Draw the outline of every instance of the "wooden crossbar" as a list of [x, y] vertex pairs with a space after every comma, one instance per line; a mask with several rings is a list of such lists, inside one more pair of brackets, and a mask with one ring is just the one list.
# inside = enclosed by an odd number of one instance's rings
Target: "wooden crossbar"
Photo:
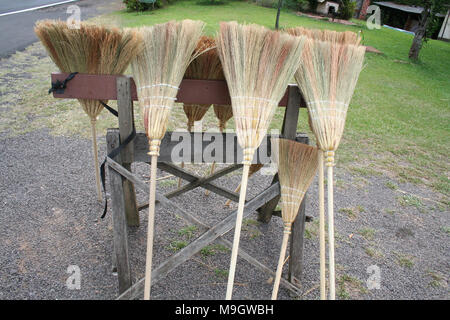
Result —
[[[190, 189], [194, 189], [195, 187], [200, 186], [199, 181], [202, 179], [198, 176], [190, 173], [183, 169], [171, 164], [167, 163], [158, 164], [158, 167], [163, 170], [174, 175], [190, 182]], [[229, 191], [210, 182], [205, 182], [200, 185], [204, 188], [222, 196], [233, 201], [238, 202], [239, 200], [239, 194], [235, 192]], [[230, 168], [235, 170], [239, 168], [238, 166], [234, 166]]]
[[[196, 179], [184, 186], [167, 194], [166, 197], [170, 199], [171, 198], [178, 196], [191, 190], [204, 185], [204, 184], [209, 183], [213, 180], [217, 179], [227, 174], [237, 170], [242, 167], [242, 164], [235, 164], [219, 170], [210, 175], [203, 178], [197, 177]], [[239, 197], [237, 193], [234, 192], [232, 193], [218, 186], [212, 185], [219, 189], [220, 189], [221, 193], [217, 193], [222, 195], [229, 194], [234, 196], [232, 197], [227, 197], [228, 199], [233, 198]], [[167, 164], [160, 164], [159, 168], [166, 171], [165, 168], [170, 167], [174, 169], [178, 169], [178, 167], [171, 166], [168, 162]], [[190, 176], [195, 177], [194, 175], [190, 174]]]
[[[118, 99], [116, 78], [125, 76], [109, 75], [101, 75], [77, 74], [74, 78], [67, 83], [67, 87], [63, 93], [53, 93], [55, 98], [68, 98], [106, 100], [116, 100]], [[204, 80], [184, 79], [181, 84], [177, 97], [177, 102], [193, 104], [206, 104], [231, 105], [231, 99], [229, 95], [228, 88], [225, 80]], [[69, 73], [52, 73], [51, 78], [52, 82], [63, 81], [68, 77]], [[130, 94], [133, 101], [138, 101], [135, 82], [130, 77]], [[289, 87], [285, 94], [279, 103], [279, 106], [287, 106]], [[293, 87], [298, 89], [296, 85], [289, 85]], [[305, 103], [302, 107], [306, 107]]]
[[[166, 172], [165, 168], [178, 173], [172, 175], [182, 177], [187, 175], [196, 179], [186, 185], [165, 194], [165, 197], [169, 199], [178, 196], [198, 187], [203, 186], [203, 185], [221, 177], [242, 167], [242, 164], [238, 164], [232, 165], [214, 172], [214, 174], [209, 175], [205, 177], [201, 178], [189, 173], [181, 168], [169, 164], [163, 163], [158, 164], [158, 168]], [[223, 196], [227, 197], [229, 199], [238, 199], [238, 194], [230, 192], [225, 189], [215, 185], [209, 184], [210, 188], [213, 187], [221, 190]], [[140, 205], [139, 210], [143, 209], [148, 208], [148, 202]]]

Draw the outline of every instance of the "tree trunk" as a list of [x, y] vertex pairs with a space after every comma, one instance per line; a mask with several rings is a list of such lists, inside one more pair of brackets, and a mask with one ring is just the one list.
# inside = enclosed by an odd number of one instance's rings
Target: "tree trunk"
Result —
[[425, 38], [428, 25], [431, 18], [431, 13], [430, 15], [431, 8], [427, 7], [422, 11], [422, 12], [418, 28], [416, 32], [409, 52], [409, 58], [413, 60], [418, 60], [419, 58], [419, 54], [422, 47], [424, 38]]
[[279, 19], [281, 11], [282, 3], [283, 5], [283, 0], [279, 0], [278, 5], [277, 14], [276, 18], [275, 29], [278, 30], [279, 28]]

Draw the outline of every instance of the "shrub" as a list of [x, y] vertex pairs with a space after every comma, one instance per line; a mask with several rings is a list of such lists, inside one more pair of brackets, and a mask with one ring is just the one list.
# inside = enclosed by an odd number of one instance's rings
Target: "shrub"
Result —
[[[317, 0], [283, 0], [283, 8], [284, 8], [295, 11], [314, 11], [317, 6]], [[278, 1], [280, 0], [250, 0], [260, 6], [271, 8], [277, 8], [278, 6]]]
[[305, 11], [309, 10], [310, 7], [309, 0], [284, 0], [284, 4], [283, 7], [284, 7], [291, 10], [300, 11]]
[[309, 7], [309, 11], [314, 12], [316, 11], [318, 4], [317, 0], [306, 0], [308, 3]]
[[341, 2], [339, 6], [338, 15], [339, 18], [341, 19], [348, 20], [352, 18], [354, 14], [356, 7], [356, 2], [354, 2], [351, 0], [341, 0]]
[[275, 8], [277, 7], [278, 1], [276, 0], [255, 0], [256, 3], [261, 6], [271, 8]]
[[150, 10], [162, 7], [162, 4], [161, 0], [155, 0], [157, 1], [153, 4], [149, 3], [143, 3], [138, 1], [140, 0], [123, 0], [124, 5], [125, 4], [128, 11], [143, 11]]

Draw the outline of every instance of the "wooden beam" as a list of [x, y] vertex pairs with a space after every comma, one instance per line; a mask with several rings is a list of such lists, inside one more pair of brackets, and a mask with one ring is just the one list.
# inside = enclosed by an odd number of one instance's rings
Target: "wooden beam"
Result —
[[180, 195], [198, 187], [202, 186], [203, 184], [208, 183], [221, 177], [229, 173], [237, 170], [242, 167], [242, 164], [235, 164], [219, 170], [214, 172], [214, 174], [202, 178], [198, 178], [194, 181], [193, 181], [182, 187], [169, 193], [165, 195], [169, 199]]
[[[202, 179], [198, 176], [192, 174], [183, 169], [169, 163], [158, 163], [158, 167], [163, 170], [176, 176], [188, 181], [192, 183], [196, 183]], [[202, 185], [203, 188], [211, 191], [226, 198], [236, 202], [239, 201], [239, 194], [235, 192], [229, 191], [210, 182], [204, 182]]]
[[[73, 79], [68, 82], [65, 90], [63, 94], [54, 93], [54, 98], [69, 98], [103, 100], [117, 100], [116, 78], [124, 76], [110, 75], [101, 75], [77, 74]], [[202, 80], [184, 79], [181, 84], [177, 97], [177, 102], [181, 102], [191, 104], [206, 104], [231, 105], [231, 98], [230, 98], [226, 81], [222, 80]], [[51, 73], [51, 82], [66, 80], [68, 73]], [[134, 101], [138, 101], [135, 82], [131, 80], [131, 96]], [[280, 101], [279, 106], [286, 106], [287, 102], [287, 92]], [[288, 85], [294, 87], [298, 89], [295, 84]]]
[[[120, 142], [123, 143], [126, 138], [133, 132], [134, 126], [134, 117], [133, 102], [131, 99], [131, 89], [130, 91], [131, 81], [130, 77], [123, 76], [123, 77], [116, 77], [117, 97], [119, 130], [120, 134]], [[123, 184], [125, 207], [125, 212], [128, 226], [139, 226], [139, 215], [134, 186], [129, 180], [123, 178]], [[131, 171], [131, 164], [134, 160], [134, 144], [130, 143], [121, 151], [120, 157], [124, 167]]]
[[[123, 292], [130, 287], [132, 283], [131, 276], [131, 269], [129, 261], [128, 247], [127, 223], [125, 213], [125, 206], [123, 184], [123, 180], [122, 176], [111, 168], [108, 166], [108, 170], [110, 185], [111, 201], [113, 220], [113, 239], [115, 259], [112, 263], [116, 262], [119, 286], [119, 293]], [[107, 150], [109, 152], [119, 145], [119, 140], [117, 136], [109, 136], [107, 139]], [[120, 161], [120, 155], [118, 155], [115, 160]], [[116, 162], [119, 166], [121, 165]]]
[[[168, 192], [164, 196], [169, 199], [187, 192], [195, 188], [199, 187], [203, 187], [204, 184], [221, 177], [242, 167], [242, 164], [235, 164], [222, 169], [217, 171], [213, 174], [203, 178], [198, 177], [194, 175], [190, 175], [192, 178], [197, 177], [186, 185], [179, 188], [173, 191]], [[228, 198], [228, 194], [234, 198], [238, 198], [238, 193], [233, 194], [224, 189], [220, 187], [216, 187], [218, 189], [220, 188], [220, 193]], [[186, 176], [182, 173], [188, 172], [172, 165], [169, 170], [173, 172], [179, 172], [181, 176]], [[148, 202], [139, 205], [138, 211], [148, 208]], [[164, 171], [164, 168], [160, 167], [165, 165], [160, 162], [159, 168]]]

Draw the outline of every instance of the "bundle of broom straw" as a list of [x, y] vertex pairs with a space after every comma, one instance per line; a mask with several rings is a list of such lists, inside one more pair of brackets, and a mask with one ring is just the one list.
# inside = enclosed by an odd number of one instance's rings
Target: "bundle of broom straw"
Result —
[[227, 122], [233, 117], [233, 113], [232, 108], [230, 105], [214, 105], [213, 107], [216, 118], [219, 120], [219, 128], [220, 132], [223, 132], [226, 128]]
[[[364, 46], [342, 43], [337, 38], [329, 41], [314, 40], [308, 43], [303, 54], [303, 62], [294, 76], [305, 98], [309, 113], [310, 126], [316, 137], [318, 147], [325, 152], [328, 178], [327, 177], [328, 197], [328, 224], [329, 246], [329, 279], [330, 299], [335, 300], [335, 274], [334, 249], [333, 178], [334, 154], [338, 147], [344, 128], [348, 106], [354, 91], [363, 63], [365, 50]], [[319, 190], [323, 189], [323, 155], [319, 156]], [[324, 198], [323, 192], [319, 196], [319, 201], [323, 204]], [[321, 298], [324, 296], [324, 283], [321, 287]], [[321, 282], [324, 281], [324, 276], [321, 269]], [[321, 235], [321, 242], [325, 243], [323, 234], [323, 241]], [[321, 265], [324, 271], [324, 260]]]
[[293, 28], [286, 29], [286, 33], [296, 36], [305, 36], [313, 40], [330, 41], [339, 43], [344, 44], [350, 44], [359, 45], [361, 41], [360, 35], [354, 32], [350, 31], [339, 32], [332, 30], [311, 29], [302, 27], [295, 27]]
[[[212, 37], [202, 36], [199, 41], [194, 54], [198, 56], [190, 63], [183, 78], [189, 79], [210, 80], [222, 80], [224, 77], [219, 57], [215, 48], [215, 41]], [[201, 120], [209, 109], [211, 105], [205, 104], [184, 104], [183, 107], [185, 113], [188, 119], [188, 131], [191, 132], [194, 122]]]
[[[36, 23], [35, 32], [53, 61], [62, 72], [70, 73], [75, 72], [91, 74], [123, 74], [131, 61], [141, 50], [141, 38], [134, 30], [120, 30], [116, 28], [109, 28], [82, 22], [79, 29], [70, 28], [66, 22], [51, 20], [44, 20]], [[93, 143], [93, 151], [98, 200], [102, 201], [96, 134], [96, 120], [103, 108], [101, 101], [88, 99], [78, 99], [83, 109], [90, 118]]]
[[280, 186], [282, 213], [282, 217], [284, 224], [284, 233], [272, 295], [272, 300], [276, 300], [282, 272], [288, 242], [291, 231], [292, 225], [296, 218], [301, 203], [307, 190], [312, 182], [317, 170], [318, 162], [318, 149], [292, 140], [272, 138], [272, 159], [278, 166], [278, 171]]
[[[319, 232], [320, 254], [320, 296], [322, 300], [326, 300], [325, 270], [325, 224], [324, 191], [324, 175], [323, 156], [323, 152], [319, 152], [319, 163]], [[361, 41], [361, 37], [356, 33], [350, 31], [338, 32], [329, 30], [309, 29], [301, 27], [296, 27], [285, 30], [290, 34], [298, 36], [304, 35], [313, 40], [326, 41], [347, 45], [359, 45]], [[310, 117], [308, 117], [310, 127], [312, 127]]]
[[[196, 57], [189, 65], [184, 76], [187, 79], [210, 80], [223, 80], [224, 77], [220, 60], [217, 54], [215, 41], [212, 37], [202, 36], [199, 41], [195, 50], [194, 54]], [[183, 104], [183, 109], [188, 119], [187, 128], [190, 133], [195, 121], [201, 121], [211, 106], [210, 104]], [[181, 184], [181, 178], [178, 179], [178, 188]], [[181, 167], [184, 167], [184, 163], [182, 163]]]
[[149, 201], [149, 211], [146, 262], [144, 300], [150, 300], [153, 241], [157, 163], [161, 141], [165, 134], [171, 108], [175, 102], [179, 87], [189, 63], [195, 58], [192, 54], [201, 35], [204, 25], [201, 21], [184, 20], [180, 22], [172, 21], [154, 26], [140, 28], [139, 32], [142, 36], [144, 43], [143, 51], [131, 63], [133, 76], [135, 81], [140, 105], [141, 105], [146, 133], [149, 140], [149, 154], [151, 158], [151, 167]]
[[249, 169], [255, 152], [264, 138], [277, 106], [285, 91], [289, 81], [297, 69], [300, 60], [305, 37], [294, 37], [284, 33], [278, 33], [257, 25], [240, 25], [236, 22], [221, 22], [217, 41], [217, 48], [227, 82], [231, 98], [238, 142], [243, 149], [243, 174], [231, 257], [226, 299], [231, 300], [233, 287], [246, 193]]

